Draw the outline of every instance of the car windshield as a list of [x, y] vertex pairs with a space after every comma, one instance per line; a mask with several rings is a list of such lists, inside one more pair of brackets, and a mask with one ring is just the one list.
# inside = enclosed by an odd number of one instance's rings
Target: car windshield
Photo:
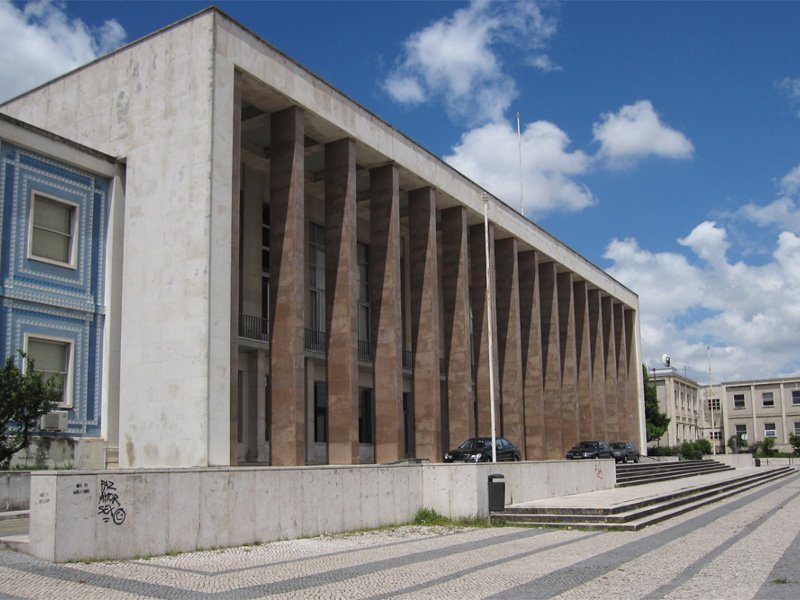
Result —
[[575, 447], [578, 449], [587, 449], [589, 450], [596, 449], [598, 445], [598, 442], [581, 442]]
[[489, 448], [490, 446], [490, 442], [486, 440], [480, 439], [469, 439], [462, 444], [459, 448], [467, 450]]
[[612, 443], [611, 446], [615, 449], [626, 449], [626, 444], [624, 443]]

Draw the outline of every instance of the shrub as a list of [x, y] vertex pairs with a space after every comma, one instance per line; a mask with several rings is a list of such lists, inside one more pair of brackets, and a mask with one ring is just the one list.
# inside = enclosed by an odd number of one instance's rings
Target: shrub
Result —
[[647, 455], [653, 457], [673, 456], [676, 455], [676, 448], [667, 446], [660, 446], [658, 447], [652, 447], [647, 449]]
[[800, 435], [795, 434], [790, 436], [789, 441], [791, 445], [792, 445], [794, 449], [794, 453], [796, 456], [800, 456]]
[[695, 442], [686, 441], [681, 444], [679, 451], [680, 456], [682, 460], [698, 460], [702, 459], [703, 451]]
[[708, 455], [712, 453], [712, 444], [710, 440], [704, 438], [700, 438], [694, 442], [703, 455]]

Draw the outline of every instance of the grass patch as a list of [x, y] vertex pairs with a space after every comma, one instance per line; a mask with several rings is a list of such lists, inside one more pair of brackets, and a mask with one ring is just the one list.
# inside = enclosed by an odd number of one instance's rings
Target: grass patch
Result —
[[443, 516], [431, 509], [427, 508], [419, 508], [411, 524], [421, 526], [461, 527], [479, 527], [483, 528], [491, 526], [488, 518], [484, 517], [463, 518], [451, 519]]

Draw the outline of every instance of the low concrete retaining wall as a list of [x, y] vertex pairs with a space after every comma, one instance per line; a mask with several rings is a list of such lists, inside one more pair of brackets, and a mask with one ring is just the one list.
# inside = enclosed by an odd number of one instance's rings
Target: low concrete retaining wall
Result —
[[730, 466], [734, 468], [744, 468], [753, 467], [755, 464], [753, 457], [750, 453], [741, 453], [737, 454], [731, 454], [705, 455], [703, 459], [713, 460]]
[[233, 546], [410, 522], [419, 508], [430, 508], [450, 518], [488, 515], [488, 475], [496, 473], [505, 475], [506, 503], [612, 488], [616, 482], [613, 460], [597, 461], [565, 461], [469, 465], [465, 464], [279, 468], [213, 468], [207, 469], [32, 472], [31, 480], [31, 509], [29, 553], [42, 559], [58, 562], [76, 560], [161, 555], [169, 552]]
[[24, 472], [8, 471], [6, 472], [0, 472], [0, 511], [10, 511], [27, 510], [29, 507], [30, 489], [30, 472]]

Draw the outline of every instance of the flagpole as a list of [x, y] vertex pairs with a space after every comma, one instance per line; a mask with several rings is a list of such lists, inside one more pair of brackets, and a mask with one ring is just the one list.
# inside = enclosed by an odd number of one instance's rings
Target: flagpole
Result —
[[517, 112], [518, 147], [518, 152], [520, 187], [520, 212], [523, 216], [525, 215], [524, 208], [524, 178], [522, 164], [522, 150], [521, 137], [520, 112]]
[[494, 382], [494, 370], [493, 349], [494, 345], [493, 306], [491, 288], [490, 249], [489, 240], [489, 223], [488, 219], [489, 201], [488, 195], [484, 194], [484, 225], [485, 231], [486, 295], [486, 312], [488, 321], [488, 354], [489, 376], [489, 389], [492, 445], [492, 462], [497, 463], [496, 450], [496, 432]]

